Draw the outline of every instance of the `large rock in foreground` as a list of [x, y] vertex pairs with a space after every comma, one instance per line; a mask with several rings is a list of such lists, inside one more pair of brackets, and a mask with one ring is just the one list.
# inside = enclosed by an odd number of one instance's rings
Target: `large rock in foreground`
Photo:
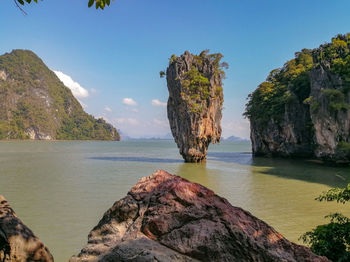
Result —
[[51, 254], [47, 248], [43, 244], [33, 233], [29, 228], [24, 225], [22, 221], [18, 218], [4, 197], [0, 194], [0, 261], [13, 262], [53, 262], [54, 260]]
[[192, 261], [284, 261], [330, 261], [314, 254], [308, 248], [290, 242], [264, 222], [240, 208], [231, 206], [227, 200], [216, 195], [210, 190], [198, 184], [194, 183], [160, 170], [148, 177], [142, 178], [130, 191], [127, 196], [114, 204], [104, 215], [100, 222], [89, 234], [88, 243], [81, 251], [79, 255], [71, 258], [70, 262], [107, 261]]
[[224, 72], [220, 69], [227, 64], [220, 63], [221, 54], [214, 54], [208, 55], [206, 50], [199, 55], [192, 55], [187, 51], [179, 57], [173, 55], [170, 61], [166, 74], [169, 97], [167, 105], [167, 112], [170, 125], [173, 136], [177, 144], [181, 154], [186, 162], [199, 162], [205, 160], [209, 144], [219, 142], [221, 135], [221, 123], [223, 102], [222, 79]]

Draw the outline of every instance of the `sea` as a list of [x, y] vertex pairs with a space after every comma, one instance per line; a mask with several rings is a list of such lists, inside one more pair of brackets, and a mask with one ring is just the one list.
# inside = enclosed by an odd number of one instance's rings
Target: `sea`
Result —
[[114, 202], [124, 197], [130, 189], [141, 177], [148, 176], [157, 170], [162, 169], [207, 187], [226, 199], [234, 206], [241, 207], [266, 222], [290, 240], [301, 244], [299, 237], [304, 233], [328, 221], [323, 217], [333, 212], [341, 212], [346, 215], [350, 215], [350, 204], [325, 203], [314, 200], [319, 194], [332, 187], [345, 187], [350, 181], [350, 167], [333, 167], [309, 160], [288, 159], [254, 158], [251, 153], [251, 146], [249, 142], [232, 142], [226, 141], [210, 146], [207, 162], [198, 164], [184, 163], [174, 140], [133, 140], [117, 142], [80, 141], [73, 142], [43, 141], [18, 141], [0, 142], [0, 194], [4, 195], [21, 220], [47, 245], [57, 262], [68, 261], [73, 254], [77, 254], [86, 243], [88, 234]]

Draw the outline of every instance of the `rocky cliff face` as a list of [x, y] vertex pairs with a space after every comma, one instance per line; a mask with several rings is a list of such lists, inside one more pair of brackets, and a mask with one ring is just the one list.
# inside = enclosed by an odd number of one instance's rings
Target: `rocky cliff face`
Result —
[[24, 225], [22, 221], [18, 218], [4, 197], [0, 194], [0, 261], [13, 262], [53, 262], [54, 260], [51, 254], [47, 248], [43, 244], [33, 233], [29, 228]]
[[221, 135], [221, 124], [223, 100], [222, 83], [222, 77], [224, 73], [221, 69], [220, 60], [222, 56], [219, 54], [208, 55], [207, 52], [202, 52], [200, 56], [192, 55], [187, 51], [179, 57], [172, 56], [166, 72], [167, 84], [169, 92], [169, 97], [167, 107], [168, 118], [173, 136], [177, 144], [181, 154], [186, 162], [199, 162], [205, 160], [209, 144], [219, 142]]
[[303, 50], [296, 54], [296, 58], [287, 62], [281, 69], [273, 70], [268, 77], [266, 82], [262, 83], [249, 97], [246, 114], [251, 121], [251, 137], [253, 154], [257, 156], [261, 155], [295, 157], [312, 157], [337, 163], [350, 163], [350, 155], [350, 73], [350, 35], [344, 36], [340, 35], [332, 39], [332, 43], [326, 44], [312, 50]]
[[174, 261], [215, 261], [219, 262], [244, 261], [328, 261], [328, 259], [315, 255], [307, 248], [290, 242], [268, 225], [242, 209], [232, 206], [224, 199], [216, 195], [210, 190], [198, 184], [194, 183], [160, 170], [148, 177], [142, 178], [129, 192], [126, 197], [115, 203], [104, 215], [100, 222], [89, 234], [87, 244], [78, 255], [71, 258], [70, 262], [109, 261], [159, 261], [163, 262]]
[[[317, 146], [315, 147], [314, 154], [316, 157], [342, 163], [346, 162], [350, 162], [350, 153], [342, 148], [341, 144], [350, 142], [350, 110], [348, 110], [348, 105], [350, 105], [350, 94], [347, 90], [344, 95], [345, 84], [340, 76], [332, 73], [327, 66], [320, 66], [310, 71], [311, 86], [311, 90], [310, 94], [312, 98], [312, 103], [318, 106], [314, 111], [309, 110], [314, 129], [314, 142]], [[344, 108], [338, 110], [332, 109], [332, 103], [343, 103]], [[331, 101], [336, 100], [338, 95], [345, 97], [340, 101]]]
[[71, 140], [75, 139], [84, 140], [90, 139], [101, 140], [119, 140], [119, 135], [116, 129], [102, 119], [96, 119], [84, 111], [77, 99], [73, 96], [71, 91], [58, 78], [43, 62], [39, 57], [29, 50], [15, 50], [9, 53], [0, 56], [0, 139], [22, 139], [45, 140], [60, 139]]

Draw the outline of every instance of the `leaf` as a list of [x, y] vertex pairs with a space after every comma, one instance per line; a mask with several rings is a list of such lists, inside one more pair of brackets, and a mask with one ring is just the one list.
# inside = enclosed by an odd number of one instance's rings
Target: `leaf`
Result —
[[22, 0], [16, 0], [22, 5], [24, 5], [24, 1]]
[[88, 7], [90, 7], [94, 4], [94, 0], [89, 0], [88, 5]]

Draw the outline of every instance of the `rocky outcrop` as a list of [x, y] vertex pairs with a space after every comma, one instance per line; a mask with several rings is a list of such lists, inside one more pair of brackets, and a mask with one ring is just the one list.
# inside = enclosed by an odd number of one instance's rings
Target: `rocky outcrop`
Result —
[[167, 84], [169, 93], [169, 97], [167, 107], [168, 118], [173, 136], [181, 154], [186, 162], [199, 162], [205, 160], [209, 144], [219, 142], [221, 135], [221, 124], [223, 100], [222, 83], [222, 77], [224, 73], [219, 62], [222, 56], [218, 54], [209, 55], [203, 51], [200, 56], [192, 55], [187, 51], [179, 57], [173, 55], [166, 72]]
[[311, 133], [310, 126], [311, 119], [309, 114], [308, 105], [303, 104], [301, 101], [294, 101], [294, 103], [286, 104], [285, 107], [285, 112], [281, 121], [275, 121], [274, 119], [270, 119], [267, 123], [262, 123], [252, 118], [250, 121], [252, 149], [254, 156], [271, 156], [294, 157], [313, 157], [313, 134]]
[[328, 43], [312, 50], [305, 49], [300, 52], [296, 53], [296, 58], [289, 61], [281, 68], [272, 71], [265, 82], [263, 83], [250, 95], [245, 114], [250, 120], [251, 128], [252, 151], [255, 156], [309, 157], [319, 159], [338, 164], [350, 164], [350, 61], [350, 46], [349, 35], [340, 35], [332, 39], [332, 43]]
[[22, 221], [18, 218], [4, 197], [0, 194], [0, 261], [13, 262], [53, 262], [54, 260], [48, 249], [43, 244], [33, 233], [29, 228], [24, 225]]
[[[310, 71], [311, 86], [311, 90], [310, 94], [312, 98], [312, 103], [317, 104], [317, 110], [310, 111], [310, 114], [314, 129], [314, 142], [317, 146], [315, 148], [314, 154], [316, 157], [340, 163], [350, 163], [350, 154], [339, 146], [339, 142], [350, 142], [350, 111], [345, 108], [336, 111], [330, 108], [334, 95], [341, 94], [343, 97], [344, 82], [338, 75], [332, 74], [327, 66], [320, 66]], [[348, 91], [342, 102], [346, 105], [350, 105], [350, 94]]]
[[[317, 158], [337, 163], [350, 163], [350, 156], [347, 151], [339, 148], [339, 142], [350, 142], [350, 110], [339, 110], [335, 112], [330, 109], [331, 98], [330, 92], [341, 92], [344, 86], [342, 79], [329, 71], [331, 70], [323, 65], [311, 70], [309, 74], [310, 80], [310, 98], [308, 103], [298, 100], [285, 104], [284, 112], [282, 120], [276, 121], [272, 119], [267, 123], [260, 123], [251, 117], [251, 137], [253, 153], [257, 156], [309, 157]], [[350, 105], [350, 93], [347, 93], [344, 103]]]
[[186, 261], [190, 262], [199, 261], [286, 261], [329, 261], [324, 257], [320, 257], [312, 253], [308, 248], [290, 242], [268, 225], [241, 208], [231, 206], [228, 201], [216, 195], [210, 190], [200, 185], [160, 170], [148, 177], [142, 178], [129, 192], [126, 197], [115, 203], [104, 215], [97, 226], [90, 232], [87, 244], [78, 255], [71, 258], [70, 262], [109, 261]]

